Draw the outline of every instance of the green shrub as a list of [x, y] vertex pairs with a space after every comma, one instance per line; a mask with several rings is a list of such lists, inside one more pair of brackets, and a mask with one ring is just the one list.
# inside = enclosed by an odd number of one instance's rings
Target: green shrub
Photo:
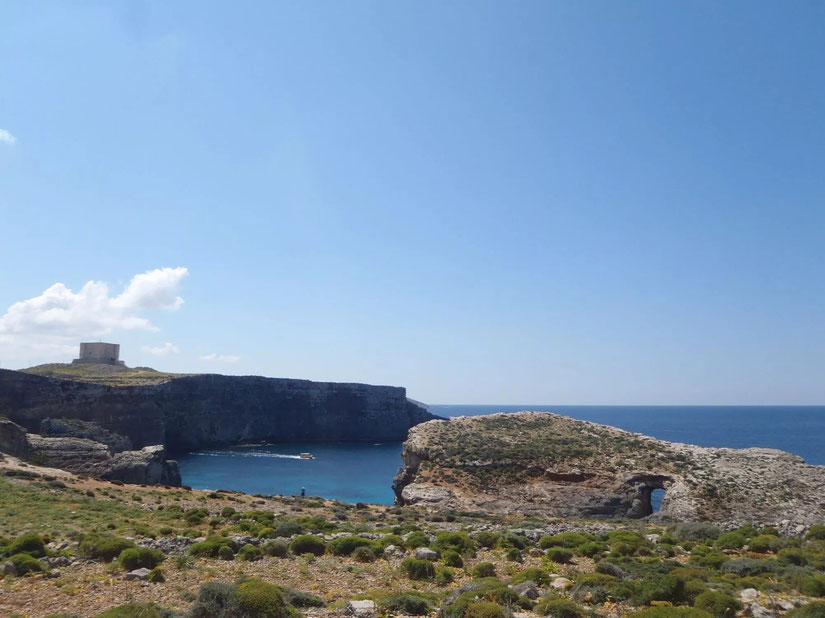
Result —
[[475, 540], [477, 544], [481, 547], [490, 548], [494, 547], [497, 543], [499, 538], [499, 533], [485, 531], [479, 533], [475, 536]]
[[453, 582], [454, 578], [453, 571], [449, 568], [438, 568], [435, 575], [434, 582], [439, 585], [446, 585]]
[[380, 599], [378, 603], [379, 607], [394, 613], [399, 613], [407, 615], [423, 616], [430, 613], [431, 608], [427, 600], [415, 592], [407, 592], [401, 594], [393, 595]]
[[532, 567], [518, 572], [510, 580], [512, 584], [518, 584], [527, 581], [532, 581], [540, 587], [544, 587], [550, 583], [549, 575], [543, 570], [539, 568]]
[[404, 547], [404, 540], [399, 536], [394, 534], [390, 534], [380, 538], [377, 542], [383, 549], [391, 545], [398, 547]]
[[218, 557], [223, 560], [229, 561], [234, 560], [235, 555], [231, 547], [227, 545], [224, 545], [219, 547], [218, 553]]
[[290, 546], [284, 541], [276, 540], [266, 543], [262, 548], [263, 552], [269, 556], [280, 557], [286, 557]]
[[435, 569], [432, 561], [412, 558], [407, 558], [401, 562], [401, 567], [410, 579], [415, 580], [425, 580], [432, 579], [435, 575]]
[[326, 607], [325, 601], [317, 595], [311, 593], [285, 586], [282, 589], [285, 601], [292, 606], [304, 608], [311, 607]]
[[153, 569], [148, 573], [147, 580], [151, 583], [164, 583], [166, 580], [164, 572], [161, 568], [157, 567]]
[[786, 548], [780, 550], [777, 555], [777, 559], [780, 564], [800, 566], [804, 566], [808, 563], [808, 559], [801, 550], [793, 548]]
[[731, 560], [723, 554], [716, 552], [711, 552], [701, 556], [697, 556], [694, 561], [694, 555], [690, 559], [702, 567], [717, 570], [725, 563]]
[[647, 608], [629, 615], [632, 618], [712, 618], [712, 616], [703, 610], [687, 607], [675, 607], [660, 606]]
[[440, 551], [452, 550], [463, 555], [475, 552], [475, 543], [466, 532], [439, 532], [435, 540], [432, 545], [433, 549]]
[[15, 539], [9, 543], [5, 551], [10, 555], [21, 554], [27, 554], [35, 558], [40, 558], [46, 556], [46, 550], [44, 541], [40, 536], [34, 533], [27, 533]]
[[695, 600], [694, 605], [697, 609], [704, 610], [716, 618], [734, 618], [741, 605], [736, 599], [729, 595], [722, 592], [707, 590], [697, 596]]
[[218, 558], [221, 547], [226, 546], [230, 548], [235, 553], [239, 548], [236, 542], [226, 537], [220, 536], [210, 536], [203, 541], [192, 545], [189, 550], [190, 555], [198, 557], [207, 557]]
[[569, 600], [550, 597], [544, 597], [536, 605], [534, 611], [540, 615], [545, 616], [549, 616], [552, 618], [584, 618], [585, 614], [584, 610], [577, 604]]
[[120, 566], [125, 570], [130, 571], [141, 568], [153, 569], [167, 558], [161, 550], [138, 547], [133, 547], [122, 550], [118, 559]]
[[809, 529], [805, 536], [805, 540], [825, 540], [825, 525], [812, 525]]
[[665, 601], [673, 603], [678, 603], [686, 600], [685, 583], [682, 579], [668, 575], [657, 575], [653, 574], [641, 580], [619, 582], [613, 593], [616, 598], [631, 601], [636, 605], [647, 605], [654, 601]]
[[721, 531], [718, 527], [711, 524], [686, 522], [675, 524], [669, 531], [674, 537], [681, 541], [709, 541], [714, 540], [719, 537]]
[[485, 601], [478, 602], [472, 602], [468, 604], [467, 609], [464, 615], [464, 618], [505, 618], [505, 614], [503, 608], [499, 605], [497, 603]]
[[240, 584], [234, 591], [234, 595], [240, 608], [250, 616], [272, 618], [287, 618], [288, 614], [286, 604], [281, 589], [276, 585], [257, 579], [250, 579]]
[[410, 534], [407, 537], [404, 541], [405, 546], [410, 549], [414, 549], [420, 547], [425, 547], [429, 545], [429, 538], [426, 533], [419, 531], [415, 531]]
[[598, 554], [601, 554], [608, 550], [607, 544], [597, 541], [590, 541], [582, 544], [575, 548], [575, 553], [578, 555], [592, 558]]
[[721, 534], [716, 540], [714, 545], [718, 548], [722, 549], [735, 550], [741, 549], [746, 544], [747, 540], [744, 534], [738, 531], [732, 531]]
[[366, 538], [355, 536], [348, 536], [334, 539], [327, 544], [327, 550], [335, 556], [350, 556], [358, 547], [369, 547], [372, 542]]
[[198, 598], [190, 610], [189, 618], [238, 618], [242, 613], [234, 593], [235, 586], [222, 582], [210, 581], [201, 585], [199, 591]]
[[748, 542], [749, 550], [753, 552], [764, 553], [771, 551], [772, 547], [777, 541], [779, 537], [772, 535], [761, 534], [751, 538]]
[[784, 615], [784, 618], [825, 618], [825, 601], [815, 601], [799, 608], [793, 609], [788, 612]]
[[522, 551], [514, 547], [510, 547], [512, 548], [508, 549], [505, 556], [508, 561], [515, 562], [519, 562], [519, 563], [523, 561], [523, 556]]
[[275, 537], [281, 537], [288, 538], [293, 536], [302, 534], [304, 530], [302, 526], [296, 522], [290, 521], [280, 521], [275, 528]]
[[83, 539], [79, 546], [79, 552], [83, 555], [89, 558], [109, 561], [118, 557], [123, 550], [136, 547], [134, 543], [127, 539], [110, 535], [94, 534], [90, 534]]
[[806, 578], [803, 582], [799, 589], [802, 594], [812, 597], [821, 597], [825, 596], [825, 575], [813, 575]]
[[566, 532], [542, 537], [539, 541], [539, 547], [543, 549], [547, 549], [551, 547], [560, 547], [573, 548], [595, 539], [593, 535], [577, 532]]
[[17, 572], [20, 576], [35, 572], [41, 572], [45, 570], [44, 566], [40, 561], [29, 554], [23, 553], [19, 553], [11, 556], [8, 560], [13, 563]]
[[615, 587], [616, 583], [616, 578], [609, 575], [598, 573], [592, 573], [577, 577], [574, 585], [570, 590], [571, 597], [574, 601], [581, 602], [585, 601], [592, 604], [597, 604], [605, 602], [609, 596], [609, 591]]
[[570, 562], [573, 556], [573, 552], [571, 550], [560, 547], [550, 547], [546, 552], [547, 558], [559, 564], [565, 564]]
[[230, 506], [227, 506], [223, 507], [220, 513], [221, 517], [226, 518], [230, 518], [234, 515], [236, 514], [236, 509]]
[[326, 550], [326, 545], [322, 538], [310, 535], [301, 535], [292, 540], [289, 547], [294, 554], [301, 555], [308, 553], [320, 556], [324, 554]]
[[511, 531], [509, 531], [502, 534], [499, 538], [498, 543], [501, 548], [511, 547], [515, 547], [516, 549], [523, 550], [527, 548], [529, 542], [527, 538], [521, 535], [519, 535]]
[[441, 612], [443, 618], [463, 618], [470, 603], [480, 600], [493, 602], [508, 607], [519, 607], [523, 609], [529, 609], [533, 606], [531, 601], [521, 596], [502, 582], [493, 578], [489, 578], [475, 581], [473, 585], [473, 590], [462, 593], [450, 602], [446, 602], [442, 605]]
[[442, 553], [442, 560], [445, 565], [451, 567], [462, 568], [464, 565], [463, 560], [459, 553], [453, 550], [448, 550]]
[[355, 549], [352, 554], [353, 559], [357, 561], [357, 562], [366, 563], [374, 562], [376, 558], [375, 554], [371, 548], [366, 546], [360, 546]]
[[494, 577], [496, 573], [495, 565], [490, 562], [482, 562], [475, 565], [472, 570], [472, 574], [473, 578], [477, 579], [490, 577]]
[[725, 561], [719, 569], [724, 573], [732, 573], [741, 577], [753, 576], [772, 572], [776, 570], [776, 562], [772, 560], [760, 560], [748, 558], [742, 558]]
[[161, 614], [153, 603], [131, 603], [112, 608], [96, 615], [94, 618], [162, 618]]
[[257, 547], [250, 544], [246, 544], [238, 550], [237, 558], [241, 561], [248, 561], [250, 562], [260, 560], [262, 557], [262, 553], [261, 549]]

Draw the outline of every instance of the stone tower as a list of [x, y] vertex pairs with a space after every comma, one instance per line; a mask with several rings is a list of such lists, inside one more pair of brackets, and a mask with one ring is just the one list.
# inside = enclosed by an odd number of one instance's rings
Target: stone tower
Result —
[[120, 345], [116, 344], [97, 342], [89, 342], [87, 343], [80, 343], [80, 349], [79, 358], [73, 360], [71, 364], [107, 364], [112, 365], [125, 366], [125, 363], [119, 359], [119, 351]]

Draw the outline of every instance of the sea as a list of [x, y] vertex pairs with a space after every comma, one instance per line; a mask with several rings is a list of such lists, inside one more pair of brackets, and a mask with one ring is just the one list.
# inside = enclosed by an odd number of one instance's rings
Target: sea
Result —
[[[365, 443], [329, 442], [325, 443], [283, 443], [260, 446], [237, 446], [178, 454], [183, 483], [197, 489], [229, 489], [255, 494], [299, 495], [303, 488], [307, 495], [352, 502], [391, 504], [394, 498], [390, 483], [401, 464], [401, 442]], [[613, 426], [665, 440], [714, 447], [765, 447], [779, 449], [800, 455], [810, 464], [825, 465], [825, 406], [579, 406], [547, 405], [430, 405], [429, 410], [434, 414], [446, 417], [468, 416], [526, 410], [550, 412]], [[300, 452], [311, 452], [315, 458], [307, 461], [299, 457]], [[662, 497], [654, 495], [654, 510]]]

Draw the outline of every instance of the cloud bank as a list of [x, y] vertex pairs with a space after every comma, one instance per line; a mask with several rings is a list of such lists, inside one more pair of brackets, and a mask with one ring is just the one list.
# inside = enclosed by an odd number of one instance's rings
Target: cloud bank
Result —
[[225, 355], [212, 353], [200, 357], [201, 360], [212, 362], [229, 363], [235, 363], [239, 361], [240, 357], [236, 355]]
[[180, 348], [170, 342], [167, 342], [160, 346], [149, 346], [147, 345], [141, 346], [141, 350], [156, 356], [164, 357], [173, 354], [180, 354]]
[[8, 130], [0, 129], [0, 141], [9, 145], [14, 145], [17, 140], [15, 136], [11, 134]]
[[135, 275], [119, 295], [111, 295], [107, 283], [98, 281], [89, 281], [76, 293], [62, 283], [55, 283], [38, 296], [12, 304], [0, 319], [0, 358], [29, 358], [65, 356], [67, 349], [75, 349], [79, 340], [98, 338], [120, 330], [159, 331], [142, 313], [159, 309], [178, 310], [184, 302], [180, 294], [181, 281], [189, 274], [186, 267], [166, 267]]

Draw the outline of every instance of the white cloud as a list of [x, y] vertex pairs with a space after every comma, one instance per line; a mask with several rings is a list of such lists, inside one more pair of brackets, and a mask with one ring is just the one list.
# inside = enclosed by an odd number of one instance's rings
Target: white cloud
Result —
[[6, 129], [0, 129], [0, 141], [10, 145], [14, 145], [18, 139]]
[[230, 363], [234, 363], [239, 361], [240, 357], [236, 355], [223, 355], [212, 353], [200, 357], [201, 360], [213, 362]]
[[55, 283], [38, 296], [15, 303], [0, 318], [0, 358], [65, 358], [67, 346], [74, 349], [80, 340], [99, 338], [119, 330], [134, 330], [155, 331], [160, 330], [141, 314], [148, 310], [163, 309], [176, 310], [184, 303], [179, 294], [181, 282], [188, 274], [188, 269], [183, 267], [173, 268], [166, 267], [135, 275], [120, 295], [111, 295], [105, 282], [89, 281], [76, 293], [62, 283]]
[[141, 347], [141, 350], [157, 356], [167, 356], [171, 354], [180, 354], [180, 349], [169, 341], [160, 346], [151, 346], [145, 345]]

